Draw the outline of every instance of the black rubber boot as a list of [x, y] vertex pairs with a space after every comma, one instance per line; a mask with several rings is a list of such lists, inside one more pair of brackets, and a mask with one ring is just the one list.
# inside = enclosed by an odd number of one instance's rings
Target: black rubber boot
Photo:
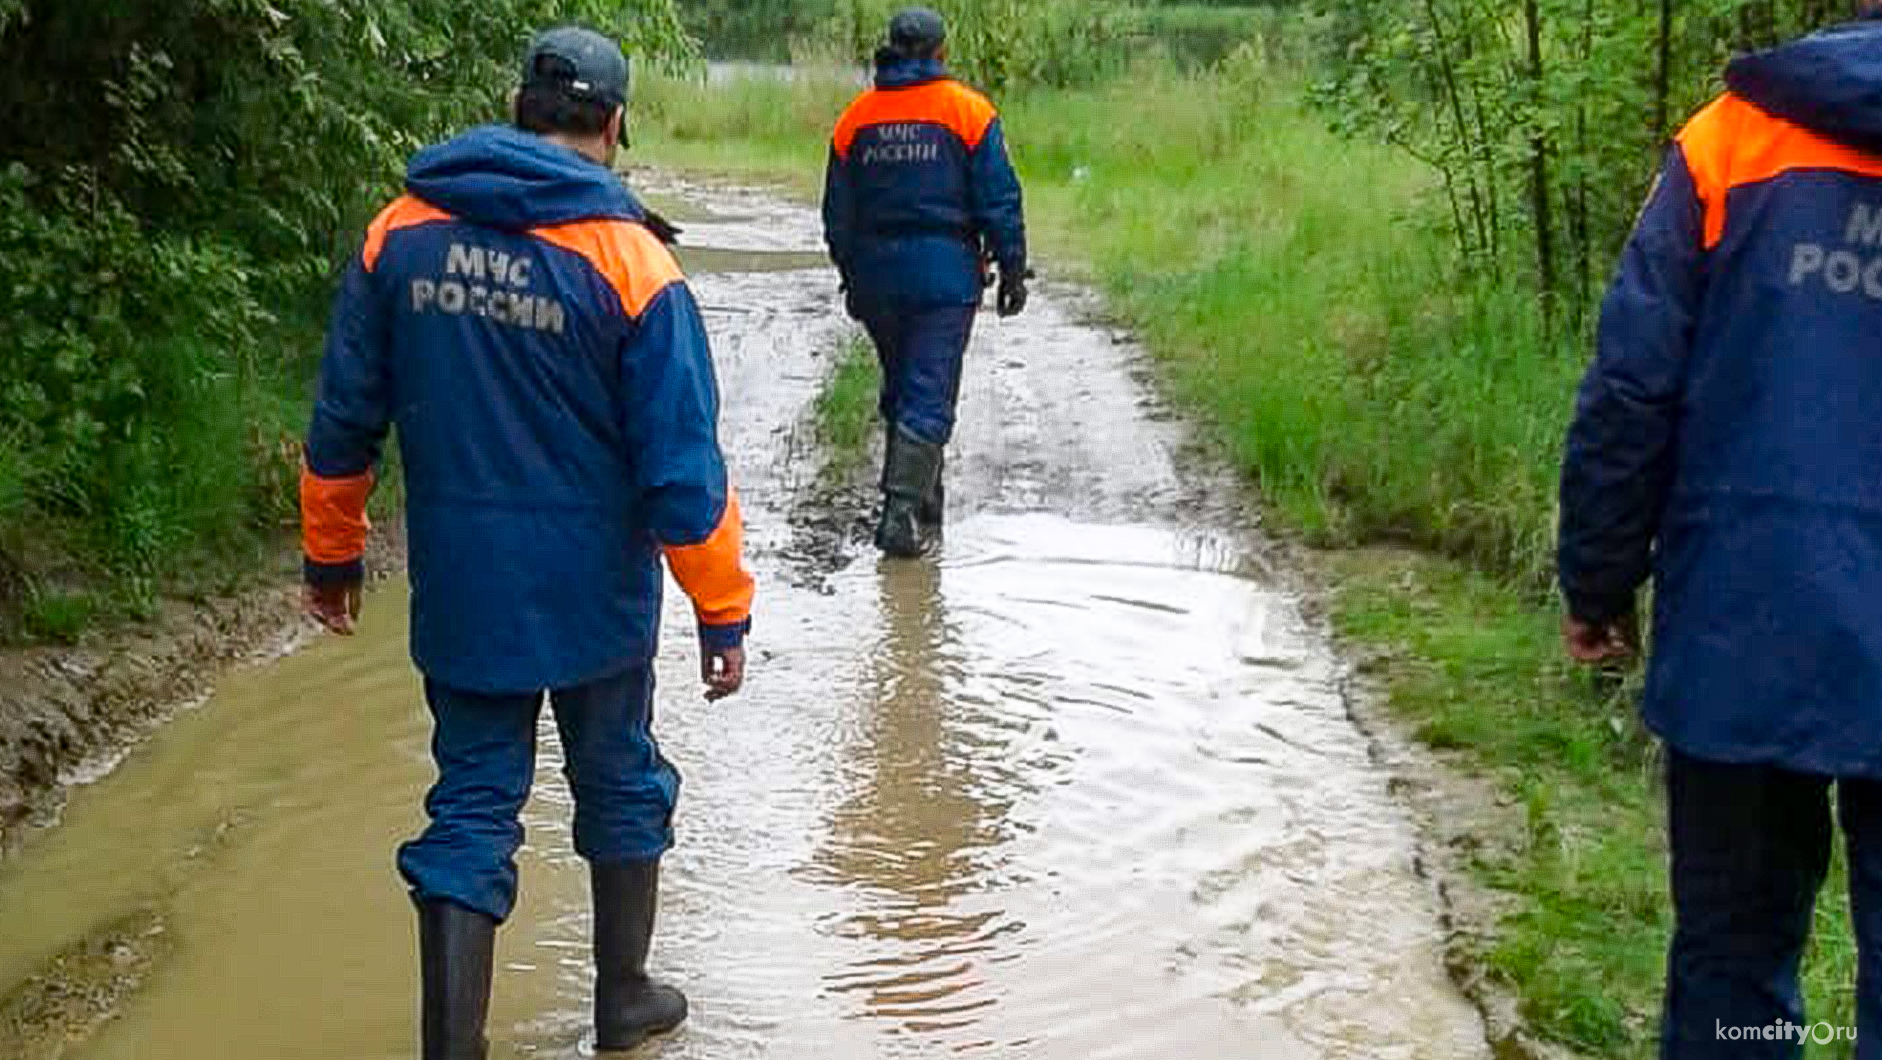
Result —
[[944, 482], [946, 465], [945, 449], [937, 457], [934, 478], [917, 511], [917, 521], [923, 531], [932, 537], [939, 535], [942, 529], [946, 511]]
[[890, 428], [882, 478], [883, 508], [876, 534], [876, 546], [890, 557], [911, 558], [923, 553], [925, 543], [919, 516], [922, 505], [938, 480], [942, 448], [919, 440], [898, 428]]
[[491, 983], [496, 919], [449, 902], [422, 902], [418, 904], [420, 931], [422, 997], [421, 1035], [423, 1060], [484, 1060], [488, 1049], [485, 1031]]
[[653, 930], [657, 899], [658, 861], [590, 865], [594, 911], [593, 949], [596, 967], [595, 1019], [598, 1050], [610, 1052], [630, 1050], [654, 1036], [675, 1030], [688, 1016], [687, 1000], [677, 989], [649, 978], [645, 968]]

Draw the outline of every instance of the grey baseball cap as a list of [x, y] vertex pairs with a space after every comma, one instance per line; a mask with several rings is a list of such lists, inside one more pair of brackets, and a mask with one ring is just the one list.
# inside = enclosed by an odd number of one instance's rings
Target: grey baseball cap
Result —
[[606, 35], [578, 26], [564, 26], [543, 31], [532, 42], [525, 58], [521, 81], [526, 88], [541, 87], [555, 88], [573, 98], [613, 105], [623, 105], [627, 102], [629, 82], [629, 63], [620, 46]]
[[944, 18], [936, 11], [923, 7], [911, 7], [898, 12], [891, 19], [888, 32], [890, 48], [909, 57], [931, 57], [946, 41], [947, 32]]

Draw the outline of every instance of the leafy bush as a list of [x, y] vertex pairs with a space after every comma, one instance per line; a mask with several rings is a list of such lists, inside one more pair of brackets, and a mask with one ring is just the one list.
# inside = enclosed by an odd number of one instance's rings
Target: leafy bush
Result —
[[719, 59], [735, 58], [780, 62], [791, 60], [793, 43], [810, 37], [834, 11], [835, 0], [691, 0], [682, 7], [686, 28], [700, 40], [708, 57]]
[[1787, 36], [1851, 16], [1853, 5], [1840, 0], [1702, 0], [1645, 4], [1630, 0], [1525, 0], [1518, 4], [1483, 4], [1468, 0], [1351, 0], [1323, 6], [1320, 97], [1339, 124], [1388, 140], [1428, 165], [1441, 179], [1441, 194], [1458, 254], [1481, 277], [1519, 277], [1548, 310], [1560, 307], [1574, 317], [1593, 304], [1614, 255], [1631, 226], [1665, 143], [1690, 112], [1717, 89], [1722, 63], [1733, 51], [1766, 46]]
[[1298, 18], [1293, 11], [1282, 7], [1180, 3], [1147, 8], [1143, 14], [1145, 35], [1181, 65], [1205, 67], [1226, 59], [1242, 46], [1252, 43], [1259, 44], [1281, 38]]
[[[1127, 65], [1132, 52], [1143, 47], [1143, 16], [1130, 0], [928, 0], [951, 21], [951, 60], [966, 77], [989, 90], [1003, 91], [1026, 86], [1091, 84]], [[881, 42], [888, 18], [913, 0], [705, 0], [685, 5], [688, 28], [701, 35], [708, 53], [716, 58], [745, 58], [781, 62], [799, 56], [805, 48], [820, 52], [832, 46], [849, 60], [865, 64]]]
[[[936, 0], [933, 4], [950, 22], [949, 64], [967, 80], [996, 93], [1041, 86], [1066, 87], [1096, 84], [1126, 69], [1134, 56], [1144, 45], [1142, 12], [1131, 4], [1093, 0]], [[860, 61], [869, 58], [880, 43], [889, 17], [904, 4], [899, 0], [837, 0], [819, 35]]]
[[10, 323], [0, 342], [0, 640], [24, 624], [41, 636], [62, 636], [97, 612], [147, 612], [164, 579], [280, 524], [292, 513], [293, 439], [303, 421], [319, 321], [336, 266], [353, 250], [369, 212], [391, 192], [409, 151], [471, 121], [496, 119], [527, 37], [546, 24], [583, 21], [623, 37], [636, 54], [681, 60], [692, 54], [668, 0], [3, 0], [0, 6], [0, 212], [0, 315]]

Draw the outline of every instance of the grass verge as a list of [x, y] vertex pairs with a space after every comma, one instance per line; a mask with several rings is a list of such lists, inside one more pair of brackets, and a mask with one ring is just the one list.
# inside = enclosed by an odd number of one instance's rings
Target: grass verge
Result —
[[[154, 618], [164, 598], [196, 601], [231, 593], [290, 574], [295, 553], [287, 538], [296, 524], [299, 445], [321, 325], [310, 312], [269, 322], [244, 348], [226, 349], [207, 336], [151, 336], [142, 370], [162, 385], [145, 384], [150, 407], [111, 436], [113, 445], [84, 464], [53, 445], [11, 452], [0, 436], [0, 647], [26, 643], [74, 643], [93, 630]], [[19, 488], [8, 491], [4, 466], [15, 461], [30, 469]]]
[[[1204, 75], [1151, 68], [1108, 90], [1034, 93], [1004, 102], [1008, 133], [1024, 177], [1041, 270], [1085, 274], [1156, 355], [1166, 387], [1198, 416], [1285, 524], [1325, 551], [1336, 628], [1382, 661], [1376, 673], [1392, 714], [1451, 763], [1490, 780], [1520, 822], [1476, 844], [1465, 870], [1504, 910], [1466, 957], [1517, 998], [1534, 1033], [1598, 1057], [1651, 1057], [1669, 921], [1656, 748], [1634, 721], [1630, 687], [1614, 688], [1564, 664], [1556, 644], [1556, 608], [1549, 591], [1556, 461], [1586, 343], [1579, 334], [1551, 333], [1522, 292], [1460, 281], [1435, 216], [1430, 178], [1397, 152], [1336, 137], [1301, 102], [1300, 77], [1247, 48]], [[828, 129], [852, 89], [834, 75], [819, 87], [794, 81], [747, 81], [728, 90], [671, 82], [653, 90], [654, 158], [817, 187]], [[1823, 898], [1806, 980], [1813, 1019], [1851, 1025], [1852, 948], [1839, 871]], [[825, 408], [853, 402], [839, 370]], [[1812, 1048], [1812, 1057], [1847, 1057], [1846, 1047]]]
[[837, 361], [815, 403], [814, 420], [817, 437], [828, 455], [825, 474], [838, 481], [847, 480], [867, 460], [876, 422], [880, 371], [873, 349], [865, 335], [853, 334], [842, 343]]

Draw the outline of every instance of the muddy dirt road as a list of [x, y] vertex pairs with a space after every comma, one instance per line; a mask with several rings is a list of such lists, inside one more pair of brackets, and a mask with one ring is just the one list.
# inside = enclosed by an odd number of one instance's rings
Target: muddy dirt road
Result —
[[[648, 1055], [680, 1059], [935, 1057], [1455, 1060], [1485, 1055], [1481, 1026], [1441, 970], [1435, 898], [1413, 871], [1414, 831], [1347, 715], [1328, 645], [1267, 567], [1229, 484], [1185, 454], [1184, 434], [1132, 375], [1139, 354], [1083, 320], [1077, 292], [1047, 287], [1025, 319], [983, 324], [973, 350], [950, 482], [950, 534], [939, 562], [879, 564], [842, 515], [821, 510], [807, 412], [845, 330], [809, 212], [758, 194], [670, 187], [714, 213], [688, 226], [689, 262], [713, 332], [725, 391], [725, 441], [744, 495], [761, 592], [751, 686], [728, 706], [698, 701], [685, 611], [671, 599], [658, 731], [687, 778], [654, 962], [693, 996], [694, 1021]], [[64, 820], [0, 873], [0, 1057], [94, 1060], [410, 1057], [416, 1000], [411, 916], [391, 866], [394, 843], [419, 828], [428, 724], [405, 652], [402, 592], [375, 595], [357, 641], [323, 641], [270, 667], [241, 674], [72, 801]], [[492, 1024], [494, 1057], [574, 1057], [587, 1049], [586, 873], [568, 849], [568, 802], [551, 725], [528, 821], [523, 907], [502, 936]]]

